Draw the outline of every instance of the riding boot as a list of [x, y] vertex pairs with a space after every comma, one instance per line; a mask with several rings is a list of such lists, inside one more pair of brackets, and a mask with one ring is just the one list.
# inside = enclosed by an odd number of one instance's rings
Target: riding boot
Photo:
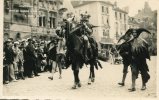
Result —
[[88, 49], [88, 41], [84, 41], [84, 59], [85, 63], [88, 63], [89, 60], [87, 51]]

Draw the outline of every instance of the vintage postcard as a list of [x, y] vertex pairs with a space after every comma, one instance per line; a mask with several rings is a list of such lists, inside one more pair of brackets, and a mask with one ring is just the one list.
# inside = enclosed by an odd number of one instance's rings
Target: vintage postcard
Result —
[[0, 99], [42, 99], [65, 100], [88, 100], [123, 99], [158, 99], [158, 83], [157, 48], [158, 26], [158, 10], [159, 0], [0, 0], [1, 8], [1, 22], [0, 20], [1, 28], [1, 57], [1, 85]]

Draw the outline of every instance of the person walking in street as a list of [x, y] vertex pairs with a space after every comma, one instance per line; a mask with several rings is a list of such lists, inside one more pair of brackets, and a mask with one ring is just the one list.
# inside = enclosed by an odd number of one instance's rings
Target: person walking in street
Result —
[[51, 76], [49, 77], [48, 78], [52, 80], [53, 80], [54, 72], [55, 74], [57, 64], [56, 61], [57, 48], [58, 44], [57, 46], [58, 42], [58, 36], [57, 35], [53, 36], [53, 37], [50, 43], [49, 42], [48, 56], [49, 61], [49, 65], [51, 65]]
[[131, 53], [130, 48], [131, 48], [129, 43], [124, 43], [120, 45], [118, 49], [120, 55], [121, 55], [123, 62], [123, 75], [121, 83], [118, 83], [119, 85], [124, 86], [125, 85], [125, 81], [128, 71], [128, 66], [130, 65], [131, 61]]

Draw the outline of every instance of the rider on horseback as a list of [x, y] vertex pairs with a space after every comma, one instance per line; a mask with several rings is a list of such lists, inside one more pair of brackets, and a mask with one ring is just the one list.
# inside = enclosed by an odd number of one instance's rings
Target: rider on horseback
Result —
[[82, 32], [82, 36], [84, 40], [84, 57], [85, 63], [88, 63], [89, 59], [87, 55], [87, 51], [89, 47], [90, 49], [89, 37], [92, 35], [93, 31], [92, 26], [89, 22], [90, 15], [86, 14], [88, 13], [86, 11], [85, 14], [81, 14], [81, 23], [84, 27]]

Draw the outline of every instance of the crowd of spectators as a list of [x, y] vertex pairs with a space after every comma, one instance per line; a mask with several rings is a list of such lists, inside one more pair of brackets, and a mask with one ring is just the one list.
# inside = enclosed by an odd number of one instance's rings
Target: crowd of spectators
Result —
[[47, 57], [49, 55], [48, 52], [48, 46], [51, 41], [55, 39], [56, 38], [50, 37], [46, 39], [42, 38], [29, 38], [16, 41], [15, 41], [11, 38], [4, 42], [3, 53], [3, 83], [6, 84], [17, 81], [20, 79], [24, 80], [27, 78], [31, 78], [35, 77], [40, 76], [39, 73], [42, 72], [46, 71], [51, 70], [50, 65], [49, 66], [47, 62], [48, 62]]

